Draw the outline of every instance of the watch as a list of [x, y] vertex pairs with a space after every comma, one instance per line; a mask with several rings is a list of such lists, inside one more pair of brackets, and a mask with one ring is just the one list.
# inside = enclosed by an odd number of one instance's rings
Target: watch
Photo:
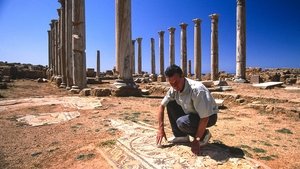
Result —
[[198, 141], [200, 141], [201, 138], [199, 137], [194, 138]]

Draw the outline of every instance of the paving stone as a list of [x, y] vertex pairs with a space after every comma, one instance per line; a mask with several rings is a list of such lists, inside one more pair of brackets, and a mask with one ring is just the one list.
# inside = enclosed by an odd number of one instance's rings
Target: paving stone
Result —
[[258, 87], [263, 89], [267, 89], [277, 86], [282, 86], [283, 82], [264, 82], [266, 83], [254, 84], [251, 86]]

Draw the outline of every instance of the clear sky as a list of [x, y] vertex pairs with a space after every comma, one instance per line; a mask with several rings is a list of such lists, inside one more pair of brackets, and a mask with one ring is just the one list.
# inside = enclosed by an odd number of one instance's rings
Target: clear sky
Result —
[[[193, 60], [193, 24], [192, 19], [197, 18], [202, 19], [201, 30], [202, 28], [202, 71], [207, 73], [210, 69], [210, 19], [208, 16], [213, 13], [220, 13], [219, 24], [219, 62], [220, 70], [235, 72], [236, 8], [236, 0], [132, 0], [132, 30], [133, 38], [142, 37], [143, 71], [150, 71], [150, 37], [155, 38], [156, 58], [156, 67], [157, 73], [159, 68], [158, 37], [158, 31], [162, 30], [166, 31], [165, 36], [165, 68], [169, 62], [168, 57], [168, 33], [167, 28], [172, 26], [176, 28], [175, 35], [175, 62], [180, 65], [180, 29], [179, 24], [182, 22], [188, 23], [187, 34], [188, 59]], [[246, 0], [247, 33], [247, 67], [289, 67], [300, 68], [300, 0]], [[47, 31], [49, 27], [50, 20], [58, 18], [56, 9], [60, 7], [57, 0], [0, 0], [0, 61], [16, 62], [38, 64], [46, 65], [48, 61], [48, 39]], [[115, 65], [115, 11], [114, 0], [86, 0], [86, 24], [87, 46], [86, 50], [87, 58], [87, 67], [95, 67], [96, 63], [96, 50], [101, 50], [101, 72], [111, 68]]]

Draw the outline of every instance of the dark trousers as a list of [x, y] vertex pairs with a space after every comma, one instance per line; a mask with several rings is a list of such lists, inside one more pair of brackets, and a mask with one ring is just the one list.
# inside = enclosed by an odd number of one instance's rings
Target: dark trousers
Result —
[[[190, 135], [194, 137], [196, 134], [198, 127], [200, 119], [199, 115], [197, 114], [192, 113], [188, 114], [185, 114], [181, 106], [176, 103], [178, 102], [174, 101], [172, 101], [167, 104], [167, 111], [170, 122], [174, 136], [177, 137], [181, 137], [185, 136]], [[207, 128], [212, 126], [216, 124], [217, 118], [217, 114], [215, 114], [210, 116], [209, 115], [208, 125], [207, 123]]]

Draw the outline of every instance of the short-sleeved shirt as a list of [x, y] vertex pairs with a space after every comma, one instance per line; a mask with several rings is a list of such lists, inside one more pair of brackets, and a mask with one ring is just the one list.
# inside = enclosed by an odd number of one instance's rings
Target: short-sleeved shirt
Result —
[[175, 90], [171, 87], [162, 101], [161, 104], [162, 105], [166, 107], [169, 102], [174, 100], [181, 106], [183, 110], [186, 114], [193, 113], [197, 114], [202, 118], [208, 117], [214, 114], [218, 114], [218, 107], [214, 99], [211, 95], [208, 89], [200, 82], [185, 78], [185, 83], [184, 88], [182, 92], [178, 91]]

